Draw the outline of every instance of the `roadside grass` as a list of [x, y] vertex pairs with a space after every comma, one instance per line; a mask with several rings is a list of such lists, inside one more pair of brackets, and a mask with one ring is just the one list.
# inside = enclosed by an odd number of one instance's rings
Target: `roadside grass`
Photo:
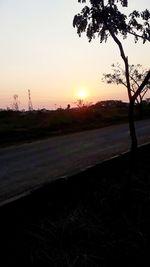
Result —
[[[115, 124], [118, 124], [128, 122], [128, 106], [123, 104], [120, 107], [120, 101], [118, 106], [108, 106], [102, 107], [101, 102], [94, 105], [87, 107], [69, 109], [47, 110], [38, 110], [30, 112], [25, 112], [9, 110], [0, 110], [0, 146], [2, 147], [25, 142], [30, 142], [34, 140], [41, 139], [53, 136], [65, 134], [104, 127]], [[143, 118], [150, 118], [150, 105], [146, 105], [143, 111]], [[137, 109], [135, 109], [135, 120], [141, 119], [141, 118]]]
[[[130, 267], [139, 266], [144, 267], [150, 265], [150, 259], [149, 255], [150, 247], [150, 145], [146, 145], [138, 149], [135, 162], [131, 173], [130, 157], [129, 153], [122, 156], [103, 163], [67, 179], [62, 179], [46, 185], [42, 188], [37, 190], [30, 195], [26, 197], [0, 208], [1, 212], [0, 228], [1, 246], [0, 266], [32, 266], [77, 267], [83, 266], [90, 267], [110, 267], [115, 266]], [[129, 175], [131, 179], [127, 189], [124, 188]]]

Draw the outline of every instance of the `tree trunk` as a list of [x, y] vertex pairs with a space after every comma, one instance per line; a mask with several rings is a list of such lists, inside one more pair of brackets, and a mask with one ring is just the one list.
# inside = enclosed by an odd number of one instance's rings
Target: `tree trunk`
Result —
[[136, 151], [137, 147], [137, 140], [135, 127], [134, 118], [134, 101], [130, 100], [129, 107], [129, 126], [131, 141], [131, 152], [134, 153]]
[[140, 101], [138, 108], [139, 108], [139, 118], [142, 119], [143, 117], [143, 102], [141, 98]]

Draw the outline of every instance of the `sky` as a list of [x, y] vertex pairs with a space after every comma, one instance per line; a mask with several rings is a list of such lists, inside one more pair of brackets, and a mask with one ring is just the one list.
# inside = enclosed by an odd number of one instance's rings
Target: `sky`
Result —
[[[100, 44], [98, 39], [94, 39], [90, 44], [84, 34], [80, 39], [72, 25], [74, 15], [78, 13], [83, 6], [75, 0], [0, 0], [0, 108], [12, 107], [14, 94], [18, 94], [19, 105], [20, 109], [28, 109], [28, 89], [30, 89], [32, 102], [34, 109], [42, 108], [53, 109], [61, 106], [66, 107], [69, 103], [72, 107], [78, 98], [77, 94], [80, 89], [84, 89], [88, 92], [86, 101], [94, 103], [102, 100], [111, 99], [115, 99], [127, 101], [127, 95], [126, 88], [121, 86], [107, 85], [101, 81], [102, 75], [111, 71], [111, 64], [118, 62], [122, 64], [118, 48], [110, 38], [107, 43]], [[128, 55], [130, 64], [142, 64], [144, 68], [149, 68], [150, 54], [150, 44], [134, 43], [133, 38], [123, 41], [126, 54]], [[130, 9], [144, 10], [146, 8], [150, 9], [150, 0], [130, 0], [129, 5]], [[148, 93], [146, 97], [150, 97]]]

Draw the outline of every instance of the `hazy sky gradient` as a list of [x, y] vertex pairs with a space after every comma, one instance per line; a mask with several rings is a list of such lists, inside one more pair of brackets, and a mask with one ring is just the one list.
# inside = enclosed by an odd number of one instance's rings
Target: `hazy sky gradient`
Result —
[[[89, 93], [88, 101], [95, 102], [104, 99], [118, 99], [127, 100], [127, 94], [126, 89], [118, 86], [109, 86], [101, 82], [102, 73], [111, 71], [111, 63], [122, 62], [119, 53], [117, 46], [110, 38], [106, 44], [99, 44], [98, 38], [89, 43], [83, 35], [80, 39], [72, 25], [72, 21], [75, 14], [79, 12], [82, 6], [77, 0], [0, 0], [0, 108], [10, 107], [13, 101], [13, 95], [18, 93], [20, 104], [20, 108], [27, 108], [28, 102], [27, 90], [30, 89], [34, 108], [56, 108], [55, 104], [65, 106], [69, 103], [71, 104], [76, 101], [76, 93], [78, 89], [83, 87], [87, 89]], [[126, 51], [129, 56], [129, 62], [133, 64], [139, 63], [148, 69], [150, 58], [150, 43], [143, 45], [141, 41], [139, 44], [134, 44], [132, 37], [124, 42], [124, 46]], [[141, 10], [146, 8], [150, 9], [150, 0], [130, 0], [131, 10], [134, 8]]]

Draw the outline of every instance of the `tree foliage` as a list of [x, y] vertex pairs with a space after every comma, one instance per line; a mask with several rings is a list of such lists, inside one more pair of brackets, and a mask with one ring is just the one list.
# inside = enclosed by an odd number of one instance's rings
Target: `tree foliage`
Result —
[[[108, 37], [112, 35], [112, 33], [116, 35], [121, 34], [125, 39], [128, 34], [133, 34], [136, 42], [142, 37], [143, 42], [150, 41], [150, 11], [147, 9], [141, 12], [134, 10], [128, 16], [122, 13], [119, 9], [119, 1], [121, 6], [126, 7], [128, 6], [128, 1], [124, 0], [125, 1], [119, 0], [106, 0], [108, 1], [100, 0], [90, 0], [89, 5], [85, 5], [80, 14], [74, 15], [73, 26], [77, 28], [77, 32], [80, 37], [82, 32], [86, 32], [87, 37], [90, 42], [97, 34], [101, 42], [107, 41]], [[81, 3], [86, 3], [86, 0], [77, 0]]]
[[[96, 37], [98, 37], [101, 43], [107, 41], [110, 36], [117, 45], [119, 49], [121, 57], [124, 63], [124, 71], [126, 82], [127, 91], [129, 100], [129, 124], [131, 140], [131, 150], [135, 151], [137, 147], [137, 141], [135, 128], [134, 121], [134, 104], [136, 100], [140, 96], [142, 92], [150, 81], [150, 69], [146, 74], [143, 80], [138, 87], [138, 88], [133, 94], [133, 89], [130, 83], [130, 70], [128, 61], [128, 57], [125, 53], [120, 36], [124, 39], [128, 37], [128, 35], [134, 35], [134, 41], [138, 42], [140, 38], [144, 44], [146, 41], [150, 41], [150, 10], [146, 9], [140, 12], [136, 10], [134, 10], [128, 15], [122, 12], [122, 7], [127, 8], [128, 6], [128, 1], [126, 0], [78, 0], [79, 3], [85, 4], [80, 13], [75, 15], [73, 21], [73, 26], [77, 28], [77, 32], [80, 37], [83, 32], [85, 32], [88, 39], [90, 41]], [[117, 81], [121, 83], [121, 80]], [[87, 1], [89, 3], [86, 5]], [[120, 79], [118, 76], [117, 79]]]
[[[142, 65], [138, 64], [137, 65], [131, 64], [133, 65], [129, 65], [129, 75], [130, 79], [131, 95], [134, 96], [140, 85], [146, 76], [148, 72], [148, 70], [142, 68]], [[123, 68], [121, 67], [119, 63], [115, 64], [112, 64], [112, 72], [110, 73], [104, 73], [103, 76], [102, 81], [103, 81], [109, 84], [115, 84], [119, 85], [120, 84], [126, 87], [127, 89], [127, 83], [125, 77], [125, 72]], [[148, 82], [142, 90], [138, 96], [136, 100], [137, 103], [141, 103], [142, 100], [146, 93], [150, 88], [150, 81], [148, 81]]]

